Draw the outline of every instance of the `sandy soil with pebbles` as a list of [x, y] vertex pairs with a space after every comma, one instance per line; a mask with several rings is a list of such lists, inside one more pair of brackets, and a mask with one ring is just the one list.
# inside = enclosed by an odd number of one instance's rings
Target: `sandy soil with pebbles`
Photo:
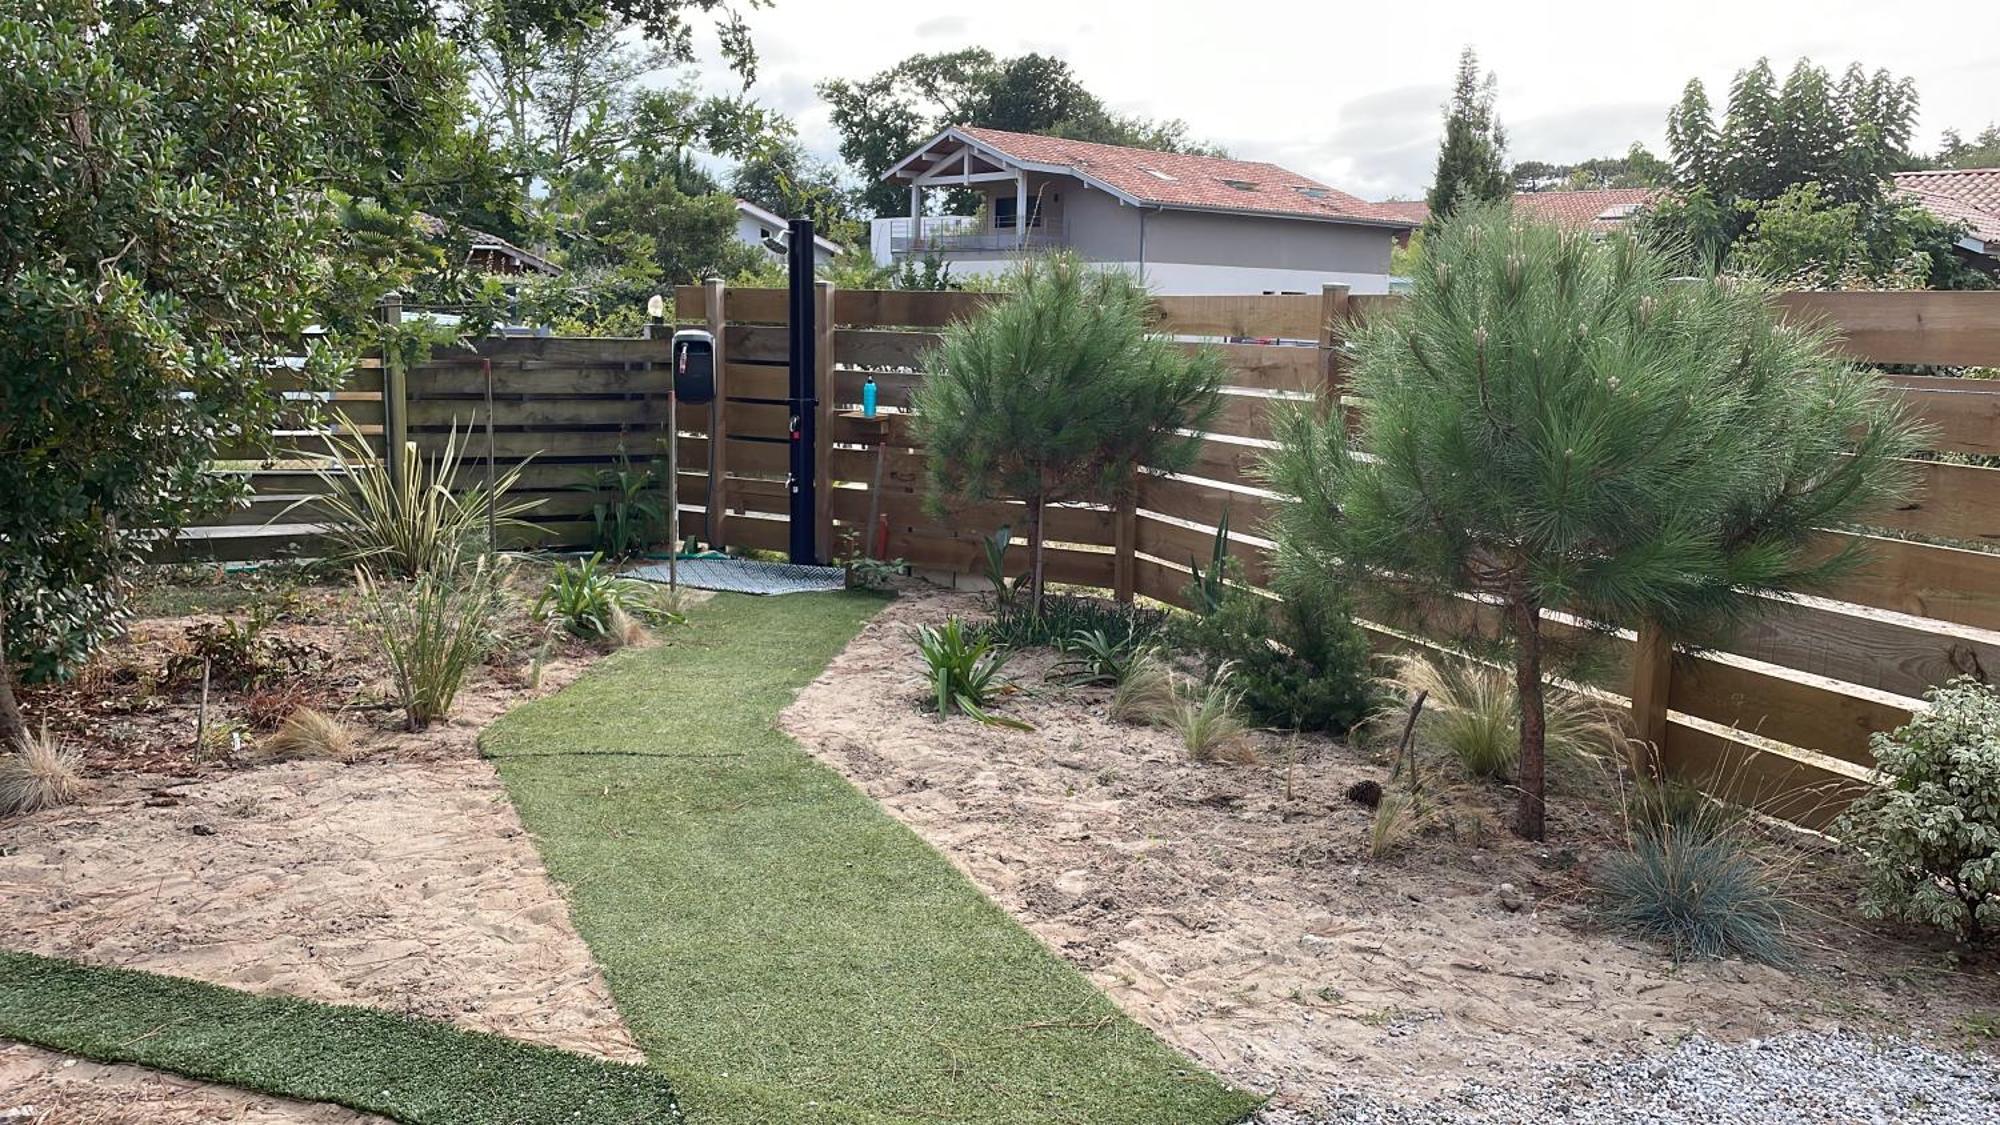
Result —
[[[373, 1006], [622, 1061], [644, 1061], [490, 764], [476, 757], [477, 730], [523, 698], [554, 691], [580, 674], [590, 658], [574, 655], [551, 663], [532, 692], [513, 668], [484, 671], [467, 687], [452, 722], [415, 735], [398, 730], [386, 712], [357, 717], [363, 760], [208, 766], [193, 778], [119, 773], [97, 778], [84, 802], [0, 825], [0, 946], [48, 955], [183, 976], [246, 990]], [[375, 1120], [333, 1107], [289, 1102], [129, 1067], [103, 1066], [0, 1042], [0, 1120], [70, 1123], [296, 1122], [317, 1125]]]
[[1653, 948], [1589, 930], [1583, 910], [1589, 859], [1617, 829], [1604, 805], [1579, 799], [1580, 778], [1554, 789], [1549, 846], [1524, 845], [1499, 830], [1506, 800], [1498, 791], [1471, 798], [1456, 838], [1427, 836], [1402, 857], [1367, 859], [1368, 812], [1343, 798], [1350, 783], [1387, 774], [1367, 756], [1328, 742], [1263, 736], [1261, 766], [1191, 766], [1170, 734], [1105, 721], [1103, 689], [1061, 689], [1042, 682], [1046, 654], [1018, 656], [1007, 671], [1025, 690], [998, 708], [1037, 727], [1025, 734], [922, 713], [926, 689], [908, 630], [916, 623], [980, 611], [970, 595], [911, 594], [884, 610], [780, 719], [784, 728], [946, 854], [982, 888], [1162, 1037], [1230, 1079], [1302, 1105], [1333, 1085], [1393, 1094], [1433, 1092], [1467, 1080], [1495, 1080], [1533, 1064], [1654, 1049], [1696, 1029], [1728, 1042], [1788, 1027], [1950, 1028], [1964, 1012], [2000, 1004], [1997, 974], [1942, 969], [1935, 946], [1897, 943], [1841, 922], [1815, 923], [1816, 946], [1802, 972], [1734, 962], [1678, 967]]

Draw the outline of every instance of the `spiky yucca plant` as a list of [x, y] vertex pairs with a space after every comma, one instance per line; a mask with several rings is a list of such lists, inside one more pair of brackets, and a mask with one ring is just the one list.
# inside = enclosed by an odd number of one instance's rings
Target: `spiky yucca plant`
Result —
[[455, 570], [483, 548], [490, 514], [494, 529], [526, 525], [518, 518], [541, 502], [507, 499], [526, 465], [526, 461], [497, 471], [491, 482], [459, 480], [467, 445], [454, 425], [437, 457], [426, 462], [413, 441], [390, 453], [400, 459], [397, 473], [360, 438], [345, 417], [337, 415], [337, 432], [329, 438], [332, 463], [315, 469], [323, 494], [293, 503], [278, 519], [305, 505], [326, 525], [325, 534], [341, 561], [364, 564], [372, 570], [407, 578]]
[[1226, 367], [1212, 350], [1189, 350], [1154, 332], [1149, 294], [1134, 278], [1066, 253], [1025, 260], [1006, 293], [974, 317], [949, 326], [923, 366], [931, 372], [913, 396], [915, 436], [928, 453], [927, 483], [931, 502], [941, 510], [1002, 499], [1026, 501], [1035, 614], [1041, 608], [1045, 514], [1048, 505], [1070, 501], [1109, 502], [1130, 485], [1140, 464], [1176, 472], [1192, 460], [1199, 442], [1180, 433], [1212, 424]]
[[1266, 466], [1275, 488], [1288, 495], [1275, 528], [1281, 566], [1312, 575], [1347, 567], [1361, 584], [1438, 604], [1470, 592], [1496, 604], [1511, 640], [1520, 713], [1517, 833], [1538, 840], [1544, 833], [1543, 609], [1561, 607], [1625, 625], [1654, 623], [1674, 635], [1738, 616], [1755, 603], [1743, 593], [1807, 590], [1854, 560], [1813, 550], [1813, 530], [1895, 502], [1909, 486], [1899, 455], [1917, 446], [1917, 431], [1869, 375], [1837, 357], [1828, 332], [1777, 322], [1764, 289], [1733, 279], [1678, 279], [1666, 259], [1625, 235], [1604, 240], [1488, 207], [1459, 214], [1430, 238], [1409, 299], [1352, 334], [1353, 392], [1367, 404], [1352, 444], [1336, 411], [1291, 410], [1278, 416], [1279, 448]]

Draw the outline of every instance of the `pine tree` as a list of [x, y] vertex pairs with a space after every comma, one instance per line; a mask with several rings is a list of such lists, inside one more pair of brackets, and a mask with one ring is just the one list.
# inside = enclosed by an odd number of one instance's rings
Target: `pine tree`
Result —
[[1508, 199], [1511, 188], [1505, 165], [1505, 135], [1494, 114], [1496, 79], [1489, 73], [1482, 78], [1475, 50], [1468, 45], [1461, 53], [1452, 96], [1445, 108], [1444, 129], [1432, 186], [1427, 197], [1432, 223], [1441, 222], [1462, 204]]
[[1200, 443], [1182, 432], [1207, 429], [1219, 408], [1225, 365], [1212, 349], [1189, 350], [1149, 331], [1152, 304], [1145, 289], [1123, 272], [1098, 268], [1070, 253], [1027, 259], [1015, 274], [1007, 294], [974, 317], [949, 326], [925, 366], [932, 372], [913, 397], [915, 440], [926, 449], [929, 502], [939, 512], [1000, 499], [1026, 501], [1035, 613], [1040, 613], [1043, 590], [1043, 543], [1048, 505], [1074, 501], [1110, 502], [1130, 488], [1139, 464], [1170, 472], [1187, 467]]
[[1714, 123], [1712, 109], [1703, 84], [1696, 78], [1687, 83], [1680, 102], [1670, 113], [1667, 124], [1667, 137], [1672, 161], [1674, 186], [1685, 189], [1715, 183], [1719, 170], [1719, 137]]
[[1684, 282], [1671, 262], [1626, 233], [1603, 241], [1486, 206], [1454, 218], [1433, 235], [1406, 302], [1353, 335], [1353, 393], [1367, 405], [1353, 443], [1339, 414], [1303, 409], [1281, 415], [1268, 476], [1285, 501], [1274, 528], [1281, 569], [1322, 578], [1337, 572], [1365, 596], [1392, 594], [1469, 613], [1481, 602], [1496, 608], [1512, 646], [1520, 710], [1517, 833], [1538, 840], [1544, 833], [1544, 610], [1561, 609], [1613, 624], [1657, 624], [1670, 635], [1704, 635], [1769, 601], [1745, 596], [1808, 590], [1855, 559], [1818, 560], [1809, 549], [1815, 530], [1898, 501], [1910, 483], [1899, 458], [1915, 445], [1912, 428], [1872, 376], [1837, 357], [1830, 334], [1776, 323], [1765, 289], [1739, 280]]

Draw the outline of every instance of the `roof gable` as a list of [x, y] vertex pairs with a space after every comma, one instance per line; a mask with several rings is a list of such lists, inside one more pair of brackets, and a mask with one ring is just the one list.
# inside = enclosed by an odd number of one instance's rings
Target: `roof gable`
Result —
[[937, 164], [927, 157], [945, 143], [968, 144], [1018, 168], [1073, 176], [1136, 205], [1399, 227], [1412, 225], [1399, 215], [1312, 179], [1269, 163], [1158, 151], [959, 125], [943, 132], [891, 169], [884, 179], [913, 180]]

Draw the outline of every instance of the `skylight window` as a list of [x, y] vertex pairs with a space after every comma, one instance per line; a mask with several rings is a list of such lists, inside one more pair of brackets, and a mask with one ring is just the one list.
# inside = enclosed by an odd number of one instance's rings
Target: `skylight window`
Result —
[[1258, 190], [1258, 185], [1250, 181], [1224, 178], [1221, 182], [1230, 187], [1240, 191], [1253, 192]]
[[1175, 181], [1176, 177], [1164, 172], [1150, 167], [1147, 167], [1142, 169], [1148, 174], [1162, 181]]
[[1295, 190], [1312, 199], [1324, 199], [1329, 197], [1329, 190], [1321, 187], [1299, 185], [1295, 185]]
[[1626, 219], [1637, 213], [1643, 206], [1639, 203], [1619, 203], [1606, 208], [1598, 214], [1597, 219], [1612, 221]]

